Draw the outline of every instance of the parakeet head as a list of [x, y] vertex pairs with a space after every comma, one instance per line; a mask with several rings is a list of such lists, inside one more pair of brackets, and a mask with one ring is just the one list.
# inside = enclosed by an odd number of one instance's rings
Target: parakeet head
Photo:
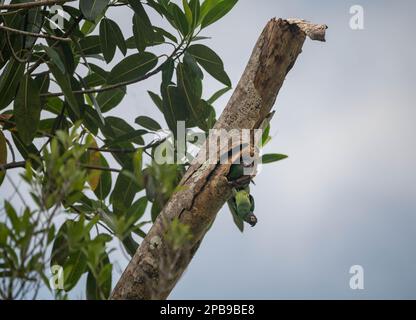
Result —
[[252, 213], [250, 213], [245, 220], [248, 224], [250, 224], [251, 227], [253, 227], [257, 224], [258, 220], [256, 216]]

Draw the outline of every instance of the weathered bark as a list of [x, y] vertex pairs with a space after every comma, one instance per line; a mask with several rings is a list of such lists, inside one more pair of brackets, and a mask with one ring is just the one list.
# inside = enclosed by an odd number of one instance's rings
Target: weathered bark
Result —
[[[112, 299], [166, 299], [193, 257], [207, 230], [224, 204], [233, 193], [226, 177], [231, 165], [194, 161], [181, 182], [181, 188], [172, 197], [163, 210], [122, 275], [112, 294]], [[214, 129], [258, 129], [273, 106], [287, 74], [293, 66], [302, 49], [306, 36], [314, 40], [325, 41], [325, 25], [315, 25], [298, 19], [272, 19], [266, 26], [256, 44], [245, 71], [230, 100], [217, 123]], [[193, 236], [188, 247], [174, 251], [164, 238], [169, 222], [176, 218], [190, 227]]]

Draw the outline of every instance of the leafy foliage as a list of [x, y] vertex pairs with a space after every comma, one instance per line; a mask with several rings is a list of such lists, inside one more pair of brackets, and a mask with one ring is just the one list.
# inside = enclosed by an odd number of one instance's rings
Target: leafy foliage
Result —
[[[148, 207], [153, 222], [176, 188], [186, 169], [186, 165], [160, 165], [152, 160], [156, 147], [162, 143], [174, 145], [174, 140], [154, 139], [155, 133], [164, 126], [146, 115], [136, 115], [135, 125], [106, 113], [118, 107], [128, 92], [129, 85], [159, 74], [162, 78], [159, 94], [149, 92], [150, 97], [162, 114], [168, 127], [176, 134], [176, 121], [184, 120], [187, 128], [198, 127], [207, 131], [215, 122], [215, 113], [212, 104], [232, 86], [219, 55], [199, 42], [205, 38], [199, 36], [201, 31], [224, 16], [236, 4], [237, 0], [183, 0], [180, 5], [168, 0], [83, 0], [63, 5], [64, 24], [56, 28], [58, 21], [48, 6], [35, 5], [24, 10], [1, 9], [0, 25], [10, 29], [0, 28], [0, 185], [8, 175], [6, 170], [23, 166], [22, 177], [37, 208], [32, 210], [22, 195], [23, 209], [17, 210], [11, 202], [3, 201], [4, 218], [0, 224], [0, 274], [1, 282], [0, 293], [2, 298], [22, 298], [32, 294], [34, 298], [40, 285], [49, 286], [50, 266], [60, 265], [63, 271], [63, 287], [54, 292], [56, 298], [67, 298], [67, 293], [74, 289], [84, 276], [86, 280], [86, 298], [91, 299], [106, 299], [110, 295], [113, 263], [110, 256], [115, 239], [119, 240], [129, 254], [134, 254], [138, 239], [145, 237], [146, 225], [152, 222], [145, 219]], [[108, 14], [120, 6], [131, 16], [130, 38]], [[226, 86], [211, 97], [203, 98], [204, 71]], [[189, 237], [186, 227], [176, 223], [168, 237], [176, 247]], [[169, 23], [171, 28], [159, 28], [149, 17], [149, 11], [154, 11]], [[171, 48], [172, 50], [158, 56], [154, 53]], [[149, 145], [145, 142], [149, 137], [154, 140]], [[37, 36], [29, 36], [23, 32], [30, 32]]]
[[280, 154], [266, 154], [262, 156], [262, 162], [263, 164], [267, 164], [283, 160], [287, 158], [288, 158], [288, 156]]
[[[63, 271], [63, 287], [52, 291], [57, 298], [68, 298], [67, 294], [77, 286], [82, 278], [86, 279], [86, 298], [91, 299], [107, 299], [111, 291], [113, 264], [110, 254], [116, 241], [120, 242], [128, 254], [133, 255], [140, 239], [146, 236], [146, 226], [154, 221], [177, 187], [186, 169], [186, 164], [158, 164], [152, 160], [157, 146], [175, 147], [177, 121], [185, 121], [186, 128], [199, 128], [205, 131], [213, 127], [217, 117], [212, 104], [232, 87], [220, 56], [201, 42], [200, 32], [227, 14], [238, 0], [184, 0], [178, 4], [169, 0], [81, 0], [62, 6], [65, 13], [63, 25], [56, 28], [55, 15], [48, 6], [37, 4], [23, 10], [0, 9], [0, 184], [7, 178], [12, 182], [7, 171], [18, 167], [22, 168], [21, 174], [36, 208], [32, 209], [16, 186], [22, 206], [19, 210], [14, 203], [4, 200], [0, 225], [0, 298], [35, 297], [41, 284], [51, 289], [49, 266], [59, 265]], [[149, 96], [163, 116], [167, 126], [174, 134], [173, 140], [156, 134], [164, 125], [146, 115], [134, 115], [134, 124], [113, 115], [128, 92], [128, 85], [161, 75], [160, 92], [149, 92]], [[167, 237], [174, 247], [181, 246], [191, 236], [187, 227], [175, 221]], [[124, 8], [131, 24], [130, 37], [109, 15], [120, 6]], [[219, 90], [210, 97], [204, 97], [203, 80], [208, 74], [219, 82]], [[152, 10], [171, 26], [165, 29], [158, 27], [148, 16]], [[281, 155], [265, 155], [265, 162], [281, 160]], [[151, 217], [146, 219], [147, 207]]]

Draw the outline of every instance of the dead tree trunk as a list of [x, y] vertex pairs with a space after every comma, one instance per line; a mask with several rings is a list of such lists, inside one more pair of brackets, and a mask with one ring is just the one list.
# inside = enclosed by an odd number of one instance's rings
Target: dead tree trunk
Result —
[[[181, 188], [174, 194], [161, 213], [122, 275], [112, 294], [112, 299], [166, 299], [190, 262], [209, 227], [224, 204], [233, 193], [226, 177], [231, 165], [194, 162], [191, 166], [181, 182]], [[229, 102], [214, 129], [257, 129], [270, 111], [287, 74], [293, 66], [301, 50], [307, 35], [313, 40], [325, 41], [326, 25], [317, 25], [295, 19], [272, 19], [266, 26], [259, 38], [244, 73]], [[192, 237], [188, 246], [179, 250], [172, 248], [165, 240], [167, 225], [176, 218], [190, 227]]]

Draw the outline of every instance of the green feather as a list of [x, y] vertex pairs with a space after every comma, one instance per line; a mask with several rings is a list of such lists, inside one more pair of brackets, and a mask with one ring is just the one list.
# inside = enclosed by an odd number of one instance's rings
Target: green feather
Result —
[[233, 164], [230, 169], [230, 171], [228, 176], [228, 180], [230, 181], [234, 181], [242, 177], [243, 177], [244, 173], [244, 167], [240, 164]]
[[238, 191], [235, 195], [236, 209], [238, 215], [241, 219], [245, 220], [247, 216], [251, 213], [252, 203], [250, 200], [250, 193], [245, 190], [240, 190], [242, 191]]

